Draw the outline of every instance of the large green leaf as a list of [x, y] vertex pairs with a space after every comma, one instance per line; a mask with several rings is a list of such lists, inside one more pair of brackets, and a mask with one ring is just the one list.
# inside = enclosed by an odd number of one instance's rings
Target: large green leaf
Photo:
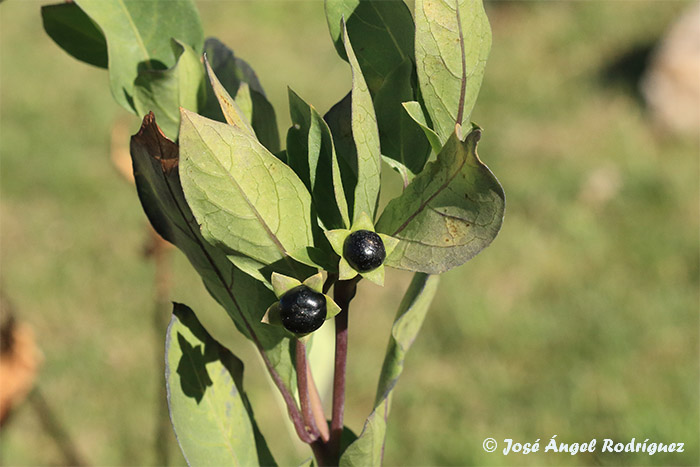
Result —
[[75, 0], [81, 9], [99, 26], [106, 39], [108, 49], [110, 82], [112, 93], [117, 102], [128, 110], [133, 111], [134, 82], [139, 72], [146, 70], [160, 70], [169, 68], [176, 64], [177, 57], [170, 44], [171, 37], [190, 47], [200, 54], [203, 44], [203, 32], [198, 12], [192, 0]]
[[405, 358], [419, 331], [436, 291], [439, 280], [438, 276], [416, 273], [400, 305], [392, 328], [390, 340], [382, 368], [373, 411], [368, 418], [358, 439], [347, 448], [341, 457], [340, 466], [354, 466], [381, 465], [383, 461], [386, 427], [389, 411], [391, 394], [403, 370]]
[[387, 76], [399, 65], [406, 60], [414, 60], [414, 27], [411, 12], [402, 0], [325, 0], [326, 16], [332, 39], [339, 54], [344, 60], [348, 59], [344, 44], [341, 20], [345, 20], [347, 30], [368, 87], [373, 95], [381, 88]]
[[47, 34], [66, 52], [77, 59], [102, 68], [107, 68], [108, 62], [107, 44], [102, 33], [76, 3], [61, 3], [59, 4], [42, 6], [41, 11], [43, 26]]
[[293, 125], [289, 130], [287, 136], [287, 163], [299, 176], [311, 192], [315, 207], [319, 217], [327, 229], [347, 228], [350, 226], [349, 215], [341, 178], [339, 165], [330, 130], [325, 122], [316, 109], [305, 102], [289, 88], [289, 100], [290, 112]]
[[193, 311], [185, 305], [175, 303], [172, 318], [167, 330], [165, 347], [167, 396], [171, 419], [178, 442], [188, 464], [192, 466], [217, 465], [249, 466], [254, 465], [276, 465], [255, 420], [252, 408], [243, 387], [243, 363], [227, 349], [210, 336], [197, 319]]
[[166, 70], [147, 70], [140, 72], [134, 83], [134, 106], [138, 115], [144, 115], [153, 110], [163, 132], [169, 138], [175, 140], [178, 135], [180, 123], [180, 107], [196, 111], [204, 100], [204, 72], [198, 53], [188, 46], [173, 40], [172, 45], [178, 59], [174, 66]]
[[467, 127], [481, 84], [486, 62], [491, 46], [491, 30], [481, 0], [415, 0], [415, 19], [416, 25], [415, 52], [420, 90], [435, 130], [444, 143], [454, 130], [456, 122]]
[[351, 112], [351, 122], [352, 134], [356, 150], [356, 159], [355, 164], [357, 179], [351, 199], [353, 208], [351, 217], [354, 223], [364, 212], [373, 220], [378, 200], [381, 180], [381, 158], [380, 143], [375, 114], [371, 96], [346, 31], [344, 31], [344, 44], [352, 71]]
[[[280, 146], [279, 134], [274, 109], [268, 100], [256, 74], [247, 62], [235, 56], [232, 51], [216, 38], [207, 38], [204, 47], [204, 52], [213, 71], [222, 86], [239, 104], [239, 89], [243, 83], [247, 85], [251, 107], [252, 116], [249, 121], [258, 139], [270, 152], [275, 153], [279, 152]], [[224, 121], [217, 98], [210, 84], [207, 88], [208, 96], [206, 105], [200, 114], [219, 121]]]
[[289, 255], [313, 245], [311, 197], [303, 183], [295, 173], [266, 149], [249, 133], [234, 126], [216, 122], [183, 109], [180, 136], [180, 177], [187, 201], [201, 227], [204, 238], [213, 245], [246, 255], [264, 264], [271, 264], [289, 259]]
[[382, 155], [401, 174], [405, 187], [411, 179], [422, 170], [430, 153], [430, 145], [420, 126], [411, 118], [402, 106], [403, 102], [412, 101], [414, 93], [411, 81], [413, 66], [411, 60], [406, 60], [388, 75], [383, 85], [376, 94], [374, 101], [379, 129]]
[[441, 273], [464, 263], [490, 244], [501, 228], [505, 207], [505, 195], [497, 179], [479, 159], [476, 152], [477, 143], [481, 135], [481, 130], [475, 127], [462, 143], [455, 132], [437, 156], [437, 160], [428, 164], [425, 170], [412, 181], [400, 196], [388, 204], [377, 224], [377, 230], [399, 239], [399, 243], [385, 263], [393, 267], [435, 274]]
[[131, 152], [136, 186], [141, 203], [154, 229], [164, 238], [178, 247], [187, 257], [201, 277], [208, 291], [227, 312], [239, 330], [255, 344], [276, 384], [286, 389], [287, 394], [293, 394], [296, 386], [296, 378], [290, 352], [290, 341], [283, 330], [260, 323], [265, 310], [278, 299], [264, 284], [235, 267], [222, 250], [214, 247], [203, 239], [198, 225], [186, 201], [181, 187], [178, 169], [179, 162], [178, 145], [164, 137], [157, 126], [153, 115], [149, 114], [144, 119], [141, 129], [131, 140]]

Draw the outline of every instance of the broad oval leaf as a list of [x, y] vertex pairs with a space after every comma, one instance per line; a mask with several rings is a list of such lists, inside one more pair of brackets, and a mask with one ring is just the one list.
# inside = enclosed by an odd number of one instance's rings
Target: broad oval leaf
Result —
[[437, 290], [440, 277], [420, 273], [416, 273], [399, 307], [392, 329], [389, 343], [383, 364], [373, 411], [368, 418], [358, 439], [351, 444], [343, 453], [340, 460], [340, 466], [356, 467], [371, 465], [382, 465], [383, 461], [386, 427], [389, 411], [391, 394], [403, 370], [405, 358], [418, 333]]
[[263, 147], [255, 138], [241, 129], [205, 118], [183, 109], [180, 134], [180, 176], [186, 199], [200, 225], [204, 238], [214, 245], [244, 254], [267, 265], [287, 259], [289, 254], [313, 245], [311, 209], [311, 198], [303, 183], [291, 169]]
[[331, 133], [327, 124], [316, 110], [302, 99], [289, 88], [289, 105], [293, 126], [289, 129], [287, 137], [287, 163], [300, 177], [311, 193], [317, 213], [326, 229], [346, 228], [350, 226], [348, 209], [342, 182], [339, 165]]
[[352, 71], [351, 112], [351, 123], [352, 135], [356, 150], [356, 168], [357, 182], [352, 195], [352, 221], [357, 220], [363, 213], [367, 213], [373, 220], [377, 205], [381, 180], [381, 150], [376, 117], [371, 96], [355, 54], [346, 30], [344, 30], [344, 44]]
[[287, 396], [291, 397], [296, 388], [296, 376], [290, 353], [290, 341], [282, 330], [260, 323], [266, 308], [278, 299], [264, 284], [235, 267], [222, 250], [214, 247], [205, 241], [183, 194], [178, 171], [179, 157], [178, 145], [165, 137], [156, 125], [153, 113], [144, 118], [141, 130], [131, 138], [131, 153], [138, 196], [152, 226], [164, 238], [179, 248], [187, 257], [200, 276], [206, 288], [217, 302], [223, 307], [242, 334], [254, 343], [275, 383], [285, 389]]
[[75, 58], [89, 64], [103, 68], [107, 68], [108, 60], [107, 45], [103, 34], [83, 11], [74, 3], [62, 3], [58, 4], [41, 6], [41, 12], [44, 30], [62, 49]]
[[400, 196], [389, 202], [377, 224], [377, 231], [387, 234], [400, 240], [398, 245], [386, 261], [387, 266], [433, 274], [442, 273], [467, 261], [490, 244], [501, 228], [505, 207], [505, 195], [498, 181], [488, 168], [477, 158], [476, 147], [481, 134], [481, 129], [474, 128], [462, 143], [455, 132], [437, 156], [437, 160], [428, 164], [425, 170], [412, 181]]
[[203, 68], [199, 58], [199, 54], [190, 47], [173, 39], [172, 46], [178, 58], [174, 66], [166, 70], [148, 70], [140, 72], [134, 83], [134, 107], [139, 115], [144, 115], [153, 111], [165, 135], [173, 140], [177, 139], [180, 125], [180, 107], [196, 111], [204, 99], [204, 81]]
[[481, 0], [415, 0], [415, 20], [416, 24], [415, 51], [420, 90], [436, 132], [444, 143], [454, 130], [455, 124], [467, 126], [479, 91], [484, 73], [485, 65], [491, 46], [491, 30]]
[[255, 420], [251, 405], [243, 389], [243, 363], [227, 349], [210, 336], [197, 319], [193, 311], [185, 305], [175, 303], [172, 318], [167, 330], [165, 347], [166, 369], [165, 373], [168, 405], [177, 440], [188, 464], [193, 466], [218, 465], [250, 466], [255, 465], [276, 465]]
[[344, 60], [348, 60], [344, 44], [341, 22], [344, 19], [349, 37], [353, 45], [359, 65], [372, 95], [380, 89], [388, 75], [399, 65], [406, 60], [414, 60], [414, 26], [410, 11], [403, 0], [325, 0], [326, 16], [330, 33], [338, 53]]
[[132, 100], [135, 79], [140, 71], [166, 69], [174, 65], [177, 58], [169, 42], [173, 38], [191, 47], [199, 54], [203, 45], [203, 31], [198, 12], [192, 0], [75, 0], [81, 9], [99, 26], [107, 42], [111, 91], [116, 101], [129, 111], [134, 111]]

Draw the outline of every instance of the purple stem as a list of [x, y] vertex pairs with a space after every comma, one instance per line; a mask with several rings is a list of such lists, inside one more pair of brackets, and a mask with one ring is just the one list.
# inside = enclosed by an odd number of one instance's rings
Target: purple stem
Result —
[[342, 310], [335, 316], [336, 333], [335, 362], [332, 413], [329, 444], [329, 450], [336, 466], [340, 456], [340, 441], [343, 429], [343, 423], [345, 396], [347, 352], [348, 336], [348, 314], [349, 304], [356, 292], [356, 285], [360, 278], [358, 275], [355, 279], [336, 282], [334, 290], [334, 299]]
[[306, 352], [305, 344], [301, 339], [296, 339], [296, 363], [297, 383], [302, 414], [306, 431], [314, 438], [318, 438], [319, 431], [314, 419], [309, 399], [309, 391]]

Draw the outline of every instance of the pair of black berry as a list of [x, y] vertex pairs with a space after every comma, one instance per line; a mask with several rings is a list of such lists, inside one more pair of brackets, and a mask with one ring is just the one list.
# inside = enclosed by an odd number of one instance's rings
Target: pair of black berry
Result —
[[[327, 316], [326, 298], [323, 294], [315, 291], [306, 285], [302, 285], [293, 288], [282, 295], [279, 302], [279, 310], [282, 323], [287, 330], [296, 334], [306, 334], [314, 331], [321, 327]], [[350, 234], [345, 241], [343, 247], [343, 256], [353, 268], [359, 272], [369, 272], [382, 265], [386, 256], [385, 248], [381, 238], [374, 232], [366, 230], [359, 230]]]

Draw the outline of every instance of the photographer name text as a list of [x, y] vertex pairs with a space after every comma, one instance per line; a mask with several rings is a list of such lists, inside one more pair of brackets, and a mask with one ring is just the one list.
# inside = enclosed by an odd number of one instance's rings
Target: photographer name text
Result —
[[[603, 439], [599, 444], [599, 439], [593, 439], [587, 442], [577, 442], [569, 443], [557, 441], [557, 435], [553, 435], [544, 445], [539, 438], [533, 442], [520, 443], [510, 439], [504, 439], [501, 447], [503, 455], [516, 454], [526, 455], [539, 452], [552, 453], [566, 453], [570, 455], [575, 455], [582, 453], [599, 451], [603, 453], [644, 453], [651, 456], [660, 453], [684, 453], [684, 442], [665, 443], [650, 441], [650, 439], [638, 440], [634, 438], [628, 441], [618, 441], [608, 438]], [[496, 440], [492, 438], [486, 438], [483, 443], [483, 449], [487, 452], [494, 452], [499, 448]]]

